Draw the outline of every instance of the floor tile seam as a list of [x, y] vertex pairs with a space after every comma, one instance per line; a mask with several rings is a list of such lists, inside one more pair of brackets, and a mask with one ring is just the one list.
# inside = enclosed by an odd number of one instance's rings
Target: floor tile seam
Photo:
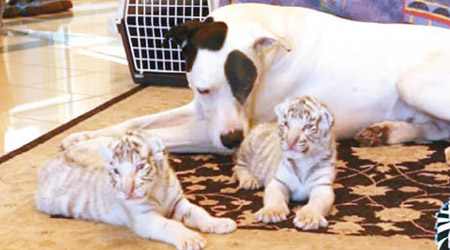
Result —
[[[85, 98], [80, 99], [73, 101], [46, 106], [33, 110], [33, 111], [38, 112], [42, 111], [49, 108], [56, 107], [64, 105], [72, 104], [83, 101], [87, 101], [88, 100], [104, 96], [106, 95], [98, 95], [96, 96], [92, 96]], [[77, 115], [74, 117], [69, 118], [69, 120], [64, 120], [63, 123], [65, 123], [76, 117], [92, 110], [96, 108], [102, 104], [111, 100], [131, 90], [131, 89], [128, 90], [123, 92], [116, 95], [110, 95], [108, 99], [103, 101], [97, 105], [94, 106], [89, 108], [81, 114]], [[31, 118], [23, 112], [19, 112], [15, 114], [9, 114], [9, 116], [22, 118], [31, 119], [37, 119], [35, 118]], [[44, 121], [56, 123], [61, 123], [60, 121], [52, 119], [45, 119]], [[31, 111], [26, 111], [29, 112]]]
[[[62, 90], [48, 88], [44, 88], [34, 87], [36, 85], [44, 84], [48, 82], [51, 83], [55, 82], [60, 81], [67, 78], [68, 77], [57, 77], [57, 78], [47, 81], [38, 82], [30, 84], [15, 82], [2, 82], [0, 79], [0, 85], [6, 85], [22, 87], [33, 89], [45, 90], [52, 91], [65, 92]], [[71, 77], [73, 77], [83, 76], [96, 72], [92, 72], [86, 71], [84, 72], [82, 72]], [[79, 93], [75, 93], [73, 94], [77, 94]]]

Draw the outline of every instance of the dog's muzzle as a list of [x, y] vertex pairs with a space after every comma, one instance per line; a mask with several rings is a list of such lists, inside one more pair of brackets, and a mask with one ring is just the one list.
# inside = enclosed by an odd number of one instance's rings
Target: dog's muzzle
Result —
[[243, 131], [241, 130], [236, 130], [234, 131], [226, 134], [222, 134], [220, 137], [222, 144], [226, 147], [231, 149], [239, 146], [243, 139]]

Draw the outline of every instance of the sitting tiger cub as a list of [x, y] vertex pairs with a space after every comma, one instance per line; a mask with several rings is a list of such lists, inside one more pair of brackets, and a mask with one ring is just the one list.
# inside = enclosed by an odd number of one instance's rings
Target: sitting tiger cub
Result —
[[[127, 226], [140, 236], [169, 243], [175, 245], [177, 249], [185, 249], [194, 250], [203, 248], [206, 244], [206, 240], [199, 234], [186, 227], [192, 227], [208, 233], [228, 233], [236, 230], [236, 224], [233, 220], [225, 218], [215, 218], [211, 216], [202, 208], [191, 203], [185, 198], [180, 184], [168, 161], [167, 151], [158, 137], [146, 135], [142, 131], [129, 132], [120, 139], [103, 138], [103, 141], [86, 141], [71, 148], [61, 156], [52, 160], [38, 171], [38, 189], [35, 197], [37, 209], [47, 214], [101, 221], [114, 224]], [[99, 164], [94, 164], [91, 157], [86, 157], [86, 152], [91, 151], [105, 143], [111, 145], [100, 148], [100, 154], [104, 161], [99, 158]]]
[[264, 207], [255, 214], [257, 219], [264, 222], [278, 222], [286, 219], [289, 212], [287, 204], [290, 198], [296, 201], [303, 201], [309, 199], [307, 204], [300, 209], [296, 214], [294, 221], [296, 227], [306, 230], [314, 230], [320, 227], [326, 227], [328, 223], [325, 218], [328, 214], [334, 201], [334, 193], [332, 185], [335, 178], [336, 146], [334, 134], [332, 130], [334, 122], [334, 117], [328, 108], [318, 100], [308, 97], [304, 97], [289, 101], [285, 101], [275, 107], [278, 123], [265, 123], [256, 126], [245, 139], [238, 151], [236, 157], [236, 163], [233, 169], [241, 187], [245, 189], [256, 189], [262, 185], [266, 186], [264, 196]]

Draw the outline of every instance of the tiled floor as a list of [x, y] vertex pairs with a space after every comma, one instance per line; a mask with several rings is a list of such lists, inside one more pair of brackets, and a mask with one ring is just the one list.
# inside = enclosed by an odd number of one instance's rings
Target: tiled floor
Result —
[[60, 125], [90, 110], [112, 98], [136, 86], [131, 79], [120, 37], [113, 29], [112, 21], [116, 16], [120, 1], [76, 0], [72, 11], [49, 16], [41, 16], [30, 18], [6, 19], [4, 23], [5, 35], [0, 35], [0, 155], [11, 151], [21, 146]]

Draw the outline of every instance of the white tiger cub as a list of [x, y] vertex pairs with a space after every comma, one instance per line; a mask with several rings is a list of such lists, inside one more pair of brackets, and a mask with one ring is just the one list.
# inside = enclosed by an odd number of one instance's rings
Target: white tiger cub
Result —
[[[101, 143], [87, 141], [69, 149], [71, 153], [66, 153], [51, 161], [40, 169], [38, 173], [38, 189], [35, 197], [37, 209], [47, 214], [101, 221], [114, 224], [127, 226], [140, 236], [172, 244], [178, 249], [194, 250], [203, 248], [206, 244], [206, 240], [198, 233], [187, 228], [195, 228], [208, 233], [228, 233], [236, 230], [236, 224], [233, 220], [226, 218], [215, 218], [211, 216], [202, 208], [189, 202], [185, 197], [180, 184], [173, 170], [169, 165], [167, 152], [161, 140], [157, 136], [146, 135], [141, 131], [127, 132], [122, 138], [114, 140], [110, 138], [105, 138], [104, 142], [113, 140], [111, 144], [100, 149], [100, 155], [104, 160], [104, 164], [93, 164], [85, 165], [86, 161], [80, 160], [86, 157], [85, 153], [91, 151]], [[78, 153], [80, 161], [76, 158]]]
[[296, 201], [303, 201], [309, 199], [306, 205], [297, 211], [294, 220], [295, 227], [306, 230], [314, 230], [320, 227], [326, 227], [328, 223], [325, 218], [328, 214], [334, 201], [334, 193], [332, 185], [335, 178], [336, 146], [334, 134], [332, 130], [334, 123], [334, 117], [328, 108], [318, 100], [310, 97], [304, 97], [289, 101], [285, 101], [275, 107], [278, 123], [268, 123], [257, 125], [244, 140], [240, 147], [236, 156], [236, 163], [234, 170], [240, 186], [245, 189], [253, 189], [258, 188], [262, 185], [266, 186], [264, 196], [264, 207], [254, 214], [257, 219], [264, 222], [278, 222], [286, 219], [289, 213], [288, 202], [290, 198]]

